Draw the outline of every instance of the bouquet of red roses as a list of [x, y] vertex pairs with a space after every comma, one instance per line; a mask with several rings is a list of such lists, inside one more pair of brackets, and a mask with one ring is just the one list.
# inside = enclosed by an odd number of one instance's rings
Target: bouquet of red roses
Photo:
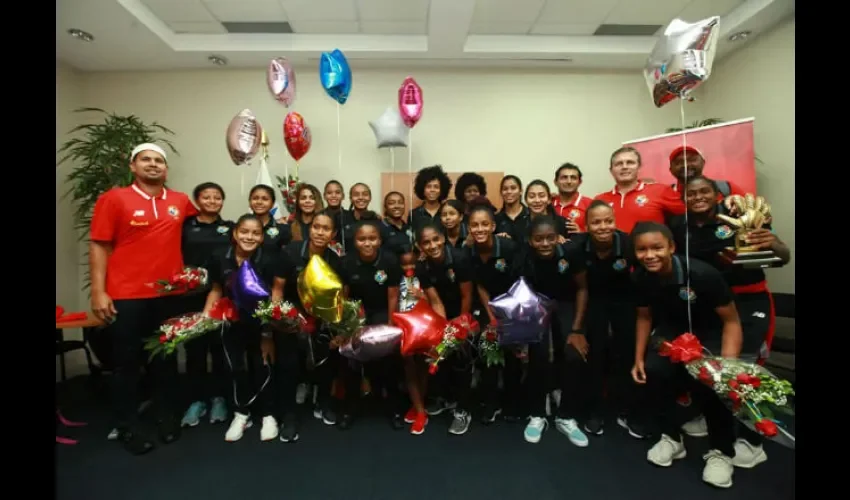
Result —
[[484, 330], [480, 336], [478, 343], [478, 347], [479, 355], [483, 357], [487, 367], [502, 365], [505, 363], [504, 354], [498, 341], [498, 334], [495, 324], [489, 324]]
[[343, 312], [340, 322], [336, 323], [327, 323], [327, 328], [333, 336], [340, 336], [346, 339], [350, 339], [359, 332], [364, 326], [366, 321], [364, 308], [359, 300], [343, 300]]
[[259, 301], [259, 303], [252, 316], [258, 318], [262, 324], [269, 324], [274, 328], [282, 331], [293, 332], [299, 332], [306, 324], [306, 320], [292, 304], [286, 301], [278, 302], [273, 302], [270, 300]]
[[429, 373], [434, 375], [438, 370], [438, 365], [452, 353], [459, 349], [466, 343], [470, 341], [470, 337], [476, 335], [480, 329], [479, 323], [469, 314], [465, 313], [450, 321], [443, 331], [442, 341], [436, 346], [430, 356], [431, 360], [429, 364]]
[[199, 267], [184, 267], [182, 271], [174, 275], [169, 279], [159, 280], [153, 283], [147, 284], [155, 289], [158, 293], [163, 294], [198, 292], [203, 291], [208, 283], [208, 272], [205, 268]]
[[756, 363], [704, 354], [705, 350], [695, 335], [686, 332], [670, 342], [662, 341], [660, 348], [660, 355], [669, 357], [672, 363], [682, 362], [690, 375], [712, 388], [742, 422], [764, 436], [770, 438], [781, 437], [783, 442], [792, 446], [795, 440], [780, 424], [775, 415], [779, 413], [790, 415], [795, 414], [788, 399], [796, 393], [789, 382], [778, 378], [769, 371]]
[[145, 349], [151, 352], [150, 357], [152, 360], [157, 354], [170, 355], [174, 353], [179, 345], [187, 341], [204, 335], [238, 319], [237, 307], [227, 298], [222, 298], [217, 301], [209, 313], [205, 314], [201, 312], [188, 314], [169, 319], [160, 326], [158, 335], [149, 338], [145, 344]]

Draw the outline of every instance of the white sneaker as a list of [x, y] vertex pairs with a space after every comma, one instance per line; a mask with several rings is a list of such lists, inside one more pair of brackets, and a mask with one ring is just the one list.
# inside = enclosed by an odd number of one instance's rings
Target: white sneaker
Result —
[[568, 419], [556, 418], [555, 423], [556, 429], [567, 437], [575, 446], [582, 447], [586, 447], [589, 445], [589, 441], [585, 433], [580, 429], [576, 419]]
[[261, 430], [260, 435], [262, 441], [268, 441], [273, 440], [277, 438], [279, 434], [279, 428], [278, 424], [276, 420], [273, 416], [265, 416], [263, 418]]
[[739, 439], [734, 443], [735, 455], [732, 459], [732, 463], [735, 467], [746, 468], [752, 468], [766, 461], [767, 457], [762, 445], [755, 446], [743, 439]]
[[681, 428], [683, 432], [689, 436], [694, 437], [704, 437], [708, 436], [707, 424], [704, 416], [701, 415], [696, 418], [684, 424]]
[[237, 412], [235, 412], [234, 417], [225, 435], [225, 440], [228, 442], [234, 442], [239, 440], [243, 437], [245, 429], [252, 427], [252, 421], [250, 420], [248, 415]]
[[656, 465], [663, 467], [670, 467], [675, 459], [681, 459], [686, 457], [686, 451], [682, 442], [673, 440], [670, 436], [663, 434], [659, 440], [647, 453], [647, 460]]
[[296, 404], [300, 405], [305, 403], [308, 393], [308, 388], [307, 384], [301, 384], [297, 385], [296, 396]]
[[728, 488], [732, 486], [732, 478], [734, 470], [732, 459], [721, 452], [717, 450], [710, 450], [703, 458], [706, 462], [702, 477], [705, 482], [711, 485], [721, 488]]
[[540, 441], [543, 432], [548, 425], [548, 421], [544, 418], [540, 417], [531, 417], [524, 431], [524, 437], [527, 442], [532, 443], [537, 443]]

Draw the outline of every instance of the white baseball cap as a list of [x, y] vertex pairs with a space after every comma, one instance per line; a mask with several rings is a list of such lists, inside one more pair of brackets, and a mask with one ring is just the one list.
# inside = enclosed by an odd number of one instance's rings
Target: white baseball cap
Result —
[[155, 144], [151, 143], [144, 143], [137, 146], [133, 149], [130, 157], [132, 162], [136, 155], [143, 151], [148, 150], [154, 151], [158, 153], [167, 161], [167, 157], [166, 153], [163, 148]]

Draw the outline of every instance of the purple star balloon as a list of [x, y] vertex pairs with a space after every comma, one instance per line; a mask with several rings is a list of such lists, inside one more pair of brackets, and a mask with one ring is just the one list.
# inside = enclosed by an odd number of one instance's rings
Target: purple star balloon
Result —
[[498, 321], [498, 334], [500, 346], [514, 345], [534, 343], [539, 343], [550, 327], [553, 304], [552, 300], [541, 294], [535, 292], [528, 284], [522, 277], [512, 285], [508, 292], [493, 299], [489, 303]]
[[245, 260], [239, 268], [232, 286], [233, 296], [234, 301], [239, 308], [246, 311], [253, 311], [260, 301], [268, 299], [270, 294], [266, 286], [258, 276], [250, 260]]

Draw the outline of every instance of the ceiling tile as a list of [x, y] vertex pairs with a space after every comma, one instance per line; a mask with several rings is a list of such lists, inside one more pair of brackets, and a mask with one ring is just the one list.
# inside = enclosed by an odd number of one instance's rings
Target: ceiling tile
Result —
[[[542, 10], [538, 21], [544, 21], [548, 24], [602, 24], [606, 17], [621, 0], [548, 0]], [[645, 0], [648, 1], [658, 1], [656, 0]]]
[[398, 21], [394, 22], [374, 21], [360, 21], [360, 31], [365, 34], [398, 35], [423, 35], [427, 34], [427, 21]]
[[335, 21], [341, 21], [354, 22], [358, 21], [355, 5], [355, 0], [278, 0], [289, 20], [296, 21], [324, 22]]
[[428, 18], [429, 4], [431, 0], [356, 0], [359, 13], [359, 17], [361, 21], [417, 21], [426, 22]]
[[501, 23], [517, 22], [520, 23], [532, 23], [537, 19], [546, 0], [478, 0], [475, 5], [472, 24], [479, 25], [493, 25]]
[[202, 0], [208, 9], [220, 22], [254, 22], [258, 21], [271, 22], [280, 22], [288, 20], [278, 0]]
[[471, 24], [469, 34], [474, 35], [524, 35], [528, 33], [532, 26], [531, 22], [522, 23], [516, 22], [479, 22]]
[[200, 23], [171, 22], [167, 24], [176, 34], [226, 34], [227, 30], [218, 22]]
[[598, 27], [596, 24], [553, 24], [546, 22], [548, 23], [537, 23], [531, 30], [531, 34], [540, 35], [567, 36], [567, 35], [580, 36], [586, 36], [593, 35]]
[[350, 34], [359, 33], [359, 23], [355, 21], [289, 21], [292, 27], [293, 33], [298, 34]]
[[[605, 20], [605, 24], [644, 25], [655, 25], [659, 24], [666, 25], [680, 13], [692, 0], [620, 0], [616, 8], [611, 11]], [[708, 4], [707, 0], [701, 1]]]
[[163, 21], [167, 23], [172, 22], [214, 22], [216, 20], [204, 6], [201, 0], [184, 0], [180, 1], [170, 0], [142, 0], [142, 3], [155, 15]]
[[675, 16], [687, 22], [694, 22], [714, 16], [722, 16], [727, 14], [745, 2], [745, 0], [694, 0]]

